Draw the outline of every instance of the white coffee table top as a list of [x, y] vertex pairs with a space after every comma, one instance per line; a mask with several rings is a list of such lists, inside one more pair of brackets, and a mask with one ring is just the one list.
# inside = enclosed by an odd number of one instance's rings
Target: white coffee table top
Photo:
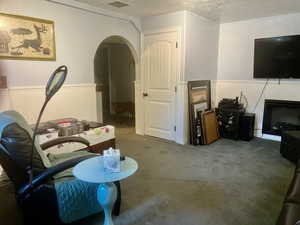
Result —
[[104, 157], [100, 156], [99, 157], [95, 157], [90, 159], [85, 160], [78, 164], [73, 168], [73, 175], [78, 179], [86, 182], [95, 183], [107, 183], [117, 181], [124, 179], [128, 177], [137, 171], [138, 167], [138, 166], [137, 162], [133, 159], [129, 157], [125, 157], [125, 160], [121, 161], [121, 163], [120, 167], [121, 171], [116, 173], [106, 171], [103, 166], [103, 158]]

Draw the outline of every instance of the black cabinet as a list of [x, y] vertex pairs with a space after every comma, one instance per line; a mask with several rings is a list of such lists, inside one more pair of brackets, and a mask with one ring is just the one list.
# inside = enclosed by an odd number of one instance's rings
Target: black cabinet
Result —
[[248, 141], [252, 140], [254, 137], [255, 118], [255, 114], [253, 113], [245, 113], [242, 117], [240, 123], [240, 133], [239, 137], [241, 140]]
[[219, 125], [219, 129], [220, 135], [221, 137], [233, 139], [237, 140], [239, 139], [240, 125], [241, 120], [245, 112], [246, 111], [242, 108], [243, 109], [235, 108], [218, 108], [217, 111]]
[[287, 130], [289, 131], [284, 131], [282, 132], [282, 136], [280, 150], [281, 155], [285, 158], [295, 163], [300, 159], [300, 151], [299, 147], [300, 143], [300, 131], [298, 130]]

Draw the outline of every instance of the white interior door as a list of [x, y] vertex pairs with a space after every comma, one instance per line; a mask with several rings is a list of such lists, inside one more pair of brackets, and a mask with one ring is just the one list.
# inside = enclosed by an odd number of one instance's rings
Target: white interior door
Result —
[[152, 136], [170, 140], [174, 140], [175, 134], [175, 86], [178, 58], [178, 32], [168, 32], [166, 33], [162, 33], [145, 35], [144, 44], [144, 59], [143, 63], [144, 69], [144, 85], [145, 121], [145, 134]]

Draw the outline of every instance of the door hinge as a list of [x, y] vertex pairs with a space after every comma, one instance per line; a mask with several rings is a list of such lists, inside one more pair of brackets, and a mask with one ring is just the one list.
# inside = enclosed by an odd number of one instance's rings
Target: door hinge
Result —
[[176, 42], [176, 48], [178, 48], [178, 42]]
[[174, 130], [176, 133], [176, 126], [174, 126]]
[[175, 86], [174, 89], [175, 92], [177, 92], [177, 86]]

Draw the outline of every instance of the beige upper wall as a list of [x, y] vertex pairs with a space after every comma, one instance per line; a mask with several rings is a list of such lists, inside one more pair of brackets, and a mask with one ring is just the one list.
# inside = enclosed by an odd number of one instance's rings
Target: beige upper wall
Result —
[[300, 34], [300, 13], [296, 14], [290, 14], [278, 16], [261, 18], [229, 23], [221, 24], [220, 27], [219, 51], [218, 68], [218, 80], [253, 80], [254, 50], [254, 39], [259, 38], [293, 35]]
[[185, 21], [186, 25], [186, 53], [185, 72], [187, 81], [194, 80], [216, 80], [217, 78], [218, 49], [219, 33], [219, 24], [210, 20], [204, 18], [194, 13], [190, 12], [186, 12], [186, 17]]
[[183, 62], [184, 71], [182, 73], [185, 80], [197, 80], [201, 79], [222, 80], [252, 80], [253, 74], [254, 40], [256, 38], [300, 34], [300, 13], [261, 18], [241, 21], [236, 22], [226, 23], [220, 25], [191, 12], [185, 11], [180, 12], [172, 13], [164, 15], [146, 18], [142, 20], [142, 27], [143, 31], [156, 30], [163, 29], [176, 26], [181, 28], [182, 34], [182, 45], [183, 49], [182, 56], [186, 58]]
[[184, 21], [185, 11], [179, 11], [177, 12], [166, 14], [155, 16], [147, 17], [143, 18], [141, 22], [142, 30], [145, 32], [149, 31], [158, 30], [170, 27], [182, 27], [182, 29], [184, 25]]
[[187, 11], [178, 11], [180, 12], [171, 13], [163, 15], [145, 18], [142, 21], [142, 28], [144, 32], [159, 30], [177, 26], [181, 32], [181, 42], [182, 52], [181, 56], [182, 58], [181, 73], [182, 81], [199, 80], [206, 80], [204, 79], [216, 80], [217, 76], [218, 47], [219, 35], [219, 24], [204, 18], [194, 13]]
[[20, 86], [25, 86], [44, 85], [50, 75], [56, 67], [63, 64], [67, 65], [69, 69], [68, 77], [66, 83], [73, 84], [94, 83], [94, 58], [96, 50], [102, 41], [106, 38], [113, 35], [120, 35], [130, 42], [137, 52], [139, 52], [140, 39], [140, 35], [133, 25], [126, 21], [93, 14], [77, 9], [55, 4], [42, 0], [1, 0], [0, 8], [0, 12], [15, 14], [53, 20], [55, 24], [57, 60], [55, 62], [15, 60], [0, 60], [0, 74], [7, 76], [9, 87]]
[[[57, 61], [53, 62], [17, 60], [0, 60], [0, 74], [8, 76], [8, 86], [21, 86], [44, 85], [49, 76], [57, 66], [64, 64], [68, 66], [70, 71], [67, 82], [71, 84], [88, 83], [94, 83], [94, 74], [93, 61], [95, 53], [101, 41], [112, 35], [120, 35], [127, 39], [139, 53], [140, 36], [137, 30], [128, 22], [89, 13], [79, 10], [41, 0], [1, 0], [0, 8], [1, 12], [23, 15], [53, 20], [55, 22], [57, 57]], [[218, 60], [218, 79], [252, 79], [253, 65], [253, 38], [295, 34], [300, 34], [300, 14], [293, 14], [264, 18], [221, 24], [220, 29], [219, 46], [215, 40], [217, 36], [217, 26], [195, 14], [185, 11], [181, 11], [164, 15], [146, 18], [142, 22], [142, 30], [147, 31], [177, 26], [181, 28], [182, 34], [182, 45], [183, 49], [182, 56], [186, 55], [186, 65], [182, 74], [183, 80], [208, 79], [215, 79], [215, 73], [216, 67], [214, 62]], [[216, 54], [214, 49], [217, 45], [220, 53]]]

